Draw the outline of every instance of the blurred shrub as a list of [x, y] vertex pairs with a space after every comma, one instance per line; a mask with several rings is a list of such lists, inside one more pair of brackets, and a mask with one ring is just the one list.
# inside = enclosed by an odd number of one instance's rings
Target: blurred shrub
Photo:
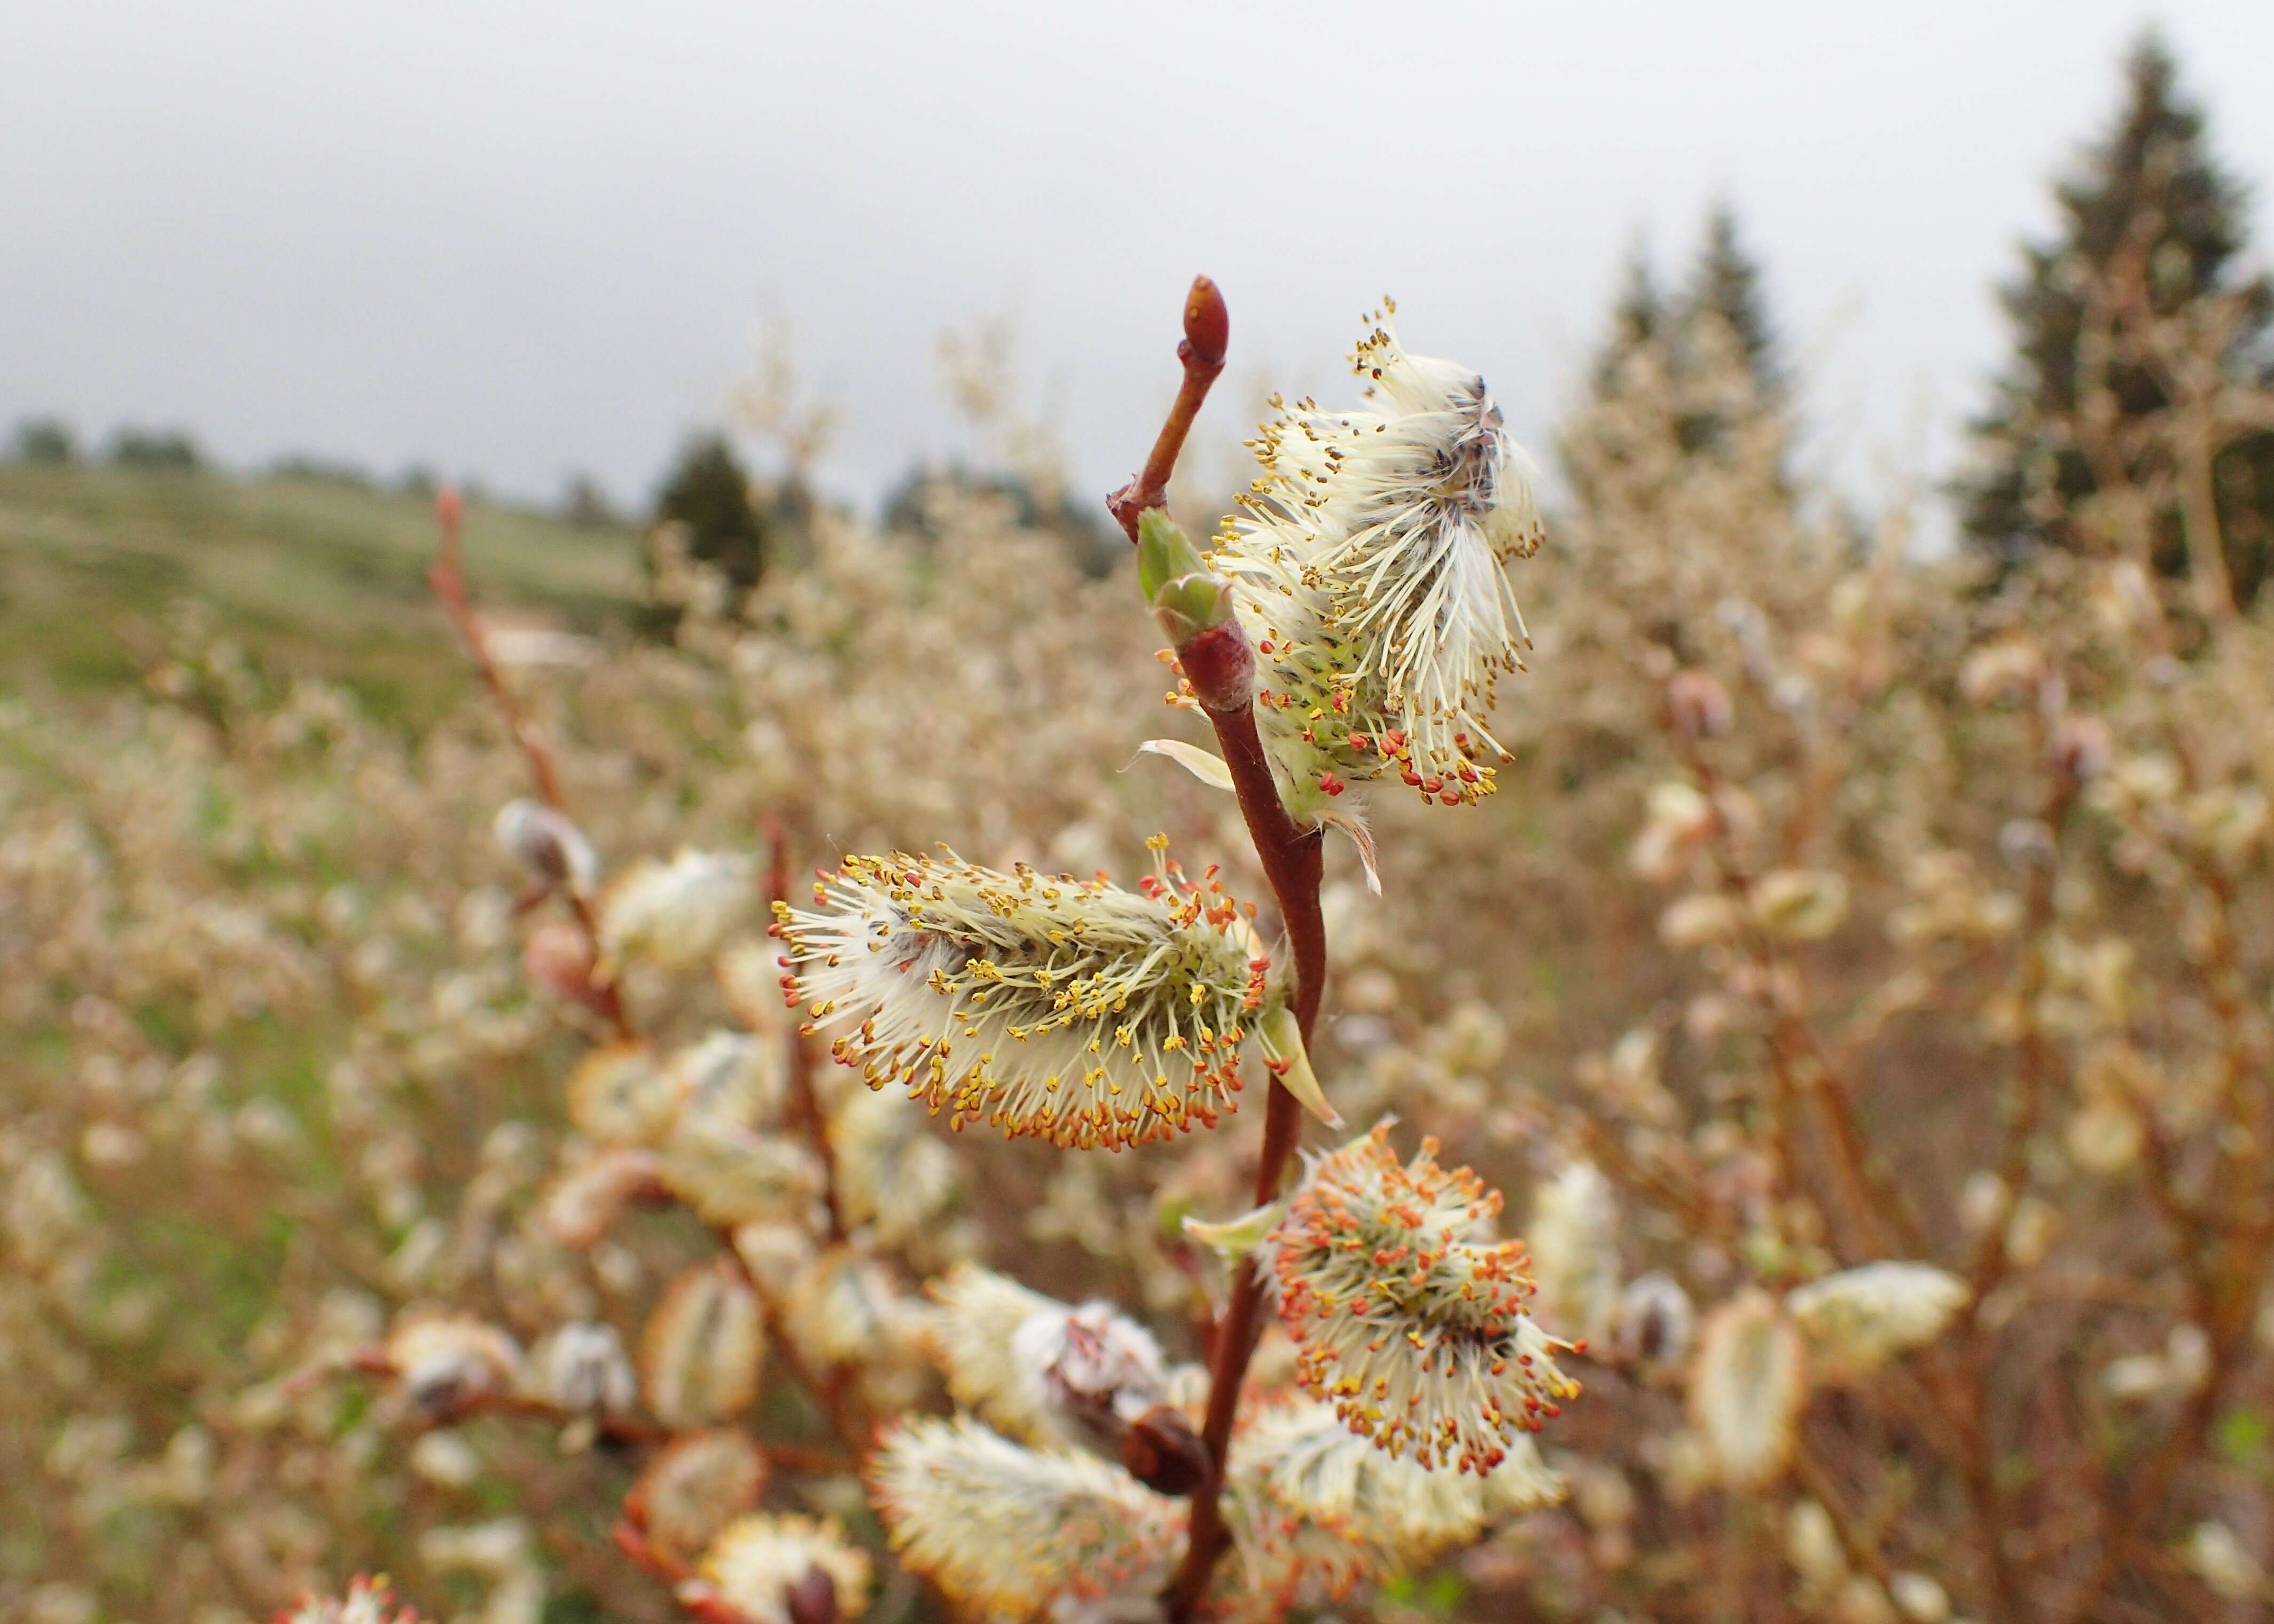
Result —
[[724, 436], [713, 434], [693, 439], [682, 449], [658, 498], [656, 521], [684, 528], [686, 553], [696, 562], [717, 568], [735, 590], [746, 590], [758, 583], [767, 561], [767, 529], [751, 499], [749, 476]]
[[16, 456], [23, 462], [62, 467], [77, 462], [79, 454], [77, 437], [69, 425], [58, 417], [28, 419], [19, 424], [15, 432]]
[[172, 430], [151, 430], [130, 426], [119, 428], [109, 443], [109, 460], [121, 467], [159, 471], [189, 471], [201, 467], [202, 458], [194, 440], [185, 432]]

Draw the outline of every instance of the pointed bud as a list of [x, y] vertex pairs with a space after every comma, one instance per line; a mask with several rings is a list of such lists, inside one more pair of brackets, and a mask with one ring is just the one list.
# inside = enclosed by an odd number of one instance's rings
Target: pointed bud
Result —
[[1212, 711], [1232, 712], [1246, 707], [1254, 699], [1254, 655], [1236, 620], [1231, 583], [1209, 572], [1201, 556], [1164, 508], [1148, 508], [1139, 519], [1139, 581], [1163, 630], [1175, 648], [1181, 668], [1202, 705]]
[[1180, 649], [1205, 631], [1229, 623], [1233, 617], [1229, 583], [1220, 577], [1203, 573], [1178, 575], [1163, 583], [1153, 601], [1156, 618], [1171, 641]]
[[1146, 510], [1139, 519], [1138, 554], [1140, 587], [1149, 603], [1156, 603], [1163, 584], [1175, 577], [1204, 573], [1206, 566], [1199, 553], [1165, 508], [1156, 508]]
[[1229, 330], [1228, 309], [1218, 287], [1205, 274], [1196, 276], [1187, 297], [1184, 312], [1185, 343], [1190, 348], [1192, 359], [1205, 366], [1215, 367], [1222, 365], [1228, 348]]

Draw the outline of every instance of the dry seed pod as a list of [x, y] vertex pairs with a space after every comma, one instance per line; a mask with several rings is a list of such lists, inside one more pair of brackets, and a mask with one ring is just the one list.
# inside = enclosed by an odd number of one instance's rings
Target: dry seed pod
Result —
[[733, 1265], [721, 1260], [688, 1269], [673, 1282], [649, 1320], [640, 1342], [641, 1388], [657, 1417], [674, 1428], [709, 1425], [738, 1415], [754, 1399], [766, 1343], [759, 1304], [755, 1294]]

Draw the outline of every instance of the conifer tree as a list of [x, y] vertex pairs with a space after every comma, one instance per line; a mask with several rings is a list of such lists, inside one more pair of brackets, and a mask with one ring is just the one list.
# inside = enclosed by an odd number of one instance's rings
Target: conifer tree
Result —
[[1599, 395], [1615, 387], [1622, 364], [1637, 350], [1660, 336], [1666, 321], [1665, 306], [1650, 263], [1646, 243], [1638, 232], [1630, 247], [1621, 289], [1612, 308], [1609, 333], [1598, 352], [1593, 371], [1593, 386]]
[[[2014, 332], [2014, 350], [1989, 409], [1975, 424], [1981, 466], [1961, 487], [1966, 537], [1985, 553], [2009, 560], [2038, 547], [2085, 548], [2091, 499], [2120, 474], [2153, 509], [2145, 519], [2152, 562], [2167, 575], [2190, 574], [2186, 492], [2191, 442], [2204, 462], [2194, 530], [2218, 532], [2223, 557], [2199, 560], [2237, 605], [2248, 605], [2265, 576], [2274, 523], [2274, 432], [2262, 424], [2182, 424], [2188, 402], [2174, 400], [2172, 334], [2209, 335], [2210, 363], [2225, 380], [2245, 384], [2268, 379], [2274, 291], [2264, 277], [2242, 274], [2244, 188], [2211, 155], [2201, 109], [2180, 91], [2172, 55], [2153, 34], [2135, 47], [2126, 64], [2127, 98], [2118, 118], [2055, 192], [2061, 224], [2052, 240], [2025, 244], [2022, 274], [2000, 292]], [[2100, 413], [2097, 448], [2076, 428]]]
[[684, 447], [658, 500], [657, 517], [659, 522], [675, 522], [688, 528], [689, 557], [719, 568], [735, 588], [745, 590], [756, 584], [763, 571], [767, 548], [766, 524], [750, 499], [749, 475], [724, 437], [717, 434], [696, 437]]
[[1630, 251], [1605, 335], [1590, 370], [1588, 401], [1565, 425], [1558, 449], [1567, 481], [1582, 508], [1593, 507], [1600, 485], [1612, 470], [1650, 470], [1648, 483], [1672, 479], [1680, 465], [1698, 457], [1751, 463], [1765, 454], [1781, 468], [1784, 455], [1783, 386], [1759, 268], [1743, 246], [1734, 210], [1724, 202], [1713, 209], [1683, 288], [1671, 297], [1662, 292], [1639, 236]]
[[1723, 200], [1710, 212], [1682, 307], [1685, 322], [1708, 312], [1726, 322], [1742, 346], [1745, 359], [1765, 399], [1774, 397], [1781, 389], [1773, 330], [1766, 308], [1759, 267], [1741, 243], [1735, 209]]

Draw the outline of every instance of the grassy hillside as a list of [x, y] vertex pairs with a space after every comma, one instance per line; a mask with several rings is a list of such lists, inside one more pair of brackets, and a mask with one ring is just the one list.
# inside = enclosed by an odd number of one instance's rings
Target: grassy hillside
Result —
[[[346, 681], [384, 714], [421, 713], [463, 674], [435, 655], [448, 647], [449, 631], [429, 602], [423, 577], [434, 543], [431, 505], [424, 499], [320, 477], [237, 478], [216, 473], [0, 464], [0, 684], [18, 691], [86, 688], [135, 680], [157, 645], [159, 623], [172, 602], [189, 598], [208, 605], [221, 625], [282, 665]], [[636, 538], [624, 527], [574, 525], [540, 514], [470, 503], [465, 534], [469, 567], [486, 600], [549, 615], [576, 629], [593, 630], [624, 615], [640, 588]]]

